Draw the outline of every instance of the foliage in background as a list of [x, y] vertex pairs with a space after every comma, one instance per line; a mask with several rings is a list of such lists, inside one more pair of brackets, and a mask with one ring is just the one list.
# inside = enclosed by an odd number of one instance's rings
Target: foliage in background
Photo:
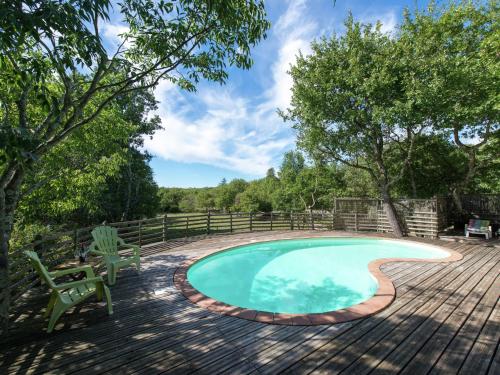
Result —
[[[64, 141], [86, 126], [99, 133], [94, 121], [115, 102], [132, 92], [152, 89], [162, 80], [168, 80], [184, 89], [193, 91], [201, 78], [224, 83], [228, 76], [228, 67], [249, 68], [252, 64], [250, 49], [264, 38], [269, 27], [263, 2], [259, 0], [181, 0], [176, 2], [139, 0], [124, 0], [118, 3], [107, 0], [83, 1], [64, 0], [24, 1], [1, 1], [0, 4], [0, 182], [0, 328], [3, 334], [7, 332], [9, 316], [9, 245], [25, 180], [37, 167], [38, 162]], [[107, 50], [101, 37], [103, 24], [109, 21], [114, 9], [127, 31], [122, 35], [123, 41], [115, 50]], [[126, 186], [128, 190], [137, 189], [138, 184]], [[130, 169], [133, 159], [126, 158]], [[128, 193], [128, 206], [133, 202]], [[125, 216], [129, 208], [125, 205]]]
[[[210, 209], [221, 211], [268, 211], [301, 212], [309, 209], [313, 202], [312, 193], [316, 204], [310, 209], [331, 210], [334, 197], [356, 197], [379, 198], [379, 192], [371, 177], [366, 171], [339, 164], [315, 164], [307, 161], [300, 151], [290, 151], [284, 155], [282, 163], [276, 175], [268, 173], [266, 177], [248, 182], [238, 179], [215, 187], [195, 188], [159, 188], [160, 212], [169, 213], [205, 212]], [[420, 135], [416, 141], [415, 148], [415, 158], [412, 169], [413, 177], [408, 169], [400, 180], [394, 185], [393, 192], [395, 198], [419, 198], [423, 199], [450, 195], [454, 185], [462, 179], [467, 162], [467, 156], [453, 145], [452, 141], [441, 136]], [[485, 166], [479, 170], [475, 178], [464, 190], [468, 193], [498, 193], [500, 189], [500, 157], [498, 152], [500, 145], [500, 139], [494, 136], [481, 151], [481, 165]], [[394, 147], [388, 151], [388, 166], [396, 170], [400, 170], [402, 161], [398, 148]], [[414, 193], [413, 184], [416, 188], [416, 196]], [[226, 192], [233, 190], [231, 196]], [[224, 205], [216, 204], [225, 201]], [[241, 191], [235, 195], [235, 191]]]
[[468, 188], [475, 177], [489, 163], [480, 155], [487, 147], [488, 142], [500, 132], [500, 61], [498, 52], [500, 48], [500, 3], [496, 0], [481, 2], [464, 0], [442, 4], [432, 2], [425, 11], [405, 12], [398, 36], [398, 43], [406, 70], [405, 78], [407, 95], [412, 98], [410, 115], [414, 114], [414, 108], [419, 108], [432, 128], [433, 134], [444, 134], [452, 139], [455, 147], [465, 156], [467, 162], [462, 170], [462, 178], [456, 180], [450, 188], [457, 208], [462, 211], [460, 197]]
[[121, 98], [106, 109], [91, 123], [75, 132], [72, 137], [52, 148], [38, 164], [36, 169], [31, 170], [27, 173], [23, 186], [20, 206], [17, 214], [19, 222], [29, 224], [34, 223], [59, 224], [71, 227], [75, 225], [84, 226], [105, 220], [116, 221], [154, 215], [157, 209], [157, 186], [153, 180], [152, 171], [148, 164], [150, 156], [142, 153], [137, 149], [142, 146], [142, 137], [152, 135], [159, 127], [159, 117], [150, 117], [148, 113], [156, 108], [156, 101], [150, 92], [137, 91]]

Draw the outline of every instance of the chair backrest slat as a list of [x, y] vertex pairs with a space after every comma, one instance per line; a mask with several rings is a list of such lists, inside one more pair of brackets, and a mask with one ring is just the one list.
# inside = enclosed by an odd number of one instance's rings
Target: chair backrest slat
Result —
[[113, 227], [105, 226], [97, 226], [91, 233], [94, 240], [98, 248], [98, 251], [111, 255], [117, 254], [118, 250], [118, 240], [117, 229]]
[[50, 276], [49, 272], [46, 268], [41, 262], [39, 258], [37, 253], [33, 251], [25, 251], [24, 253], [27, 255], [33, 267], [41, 279], [45, 282], [53, 289], [56, 285]]

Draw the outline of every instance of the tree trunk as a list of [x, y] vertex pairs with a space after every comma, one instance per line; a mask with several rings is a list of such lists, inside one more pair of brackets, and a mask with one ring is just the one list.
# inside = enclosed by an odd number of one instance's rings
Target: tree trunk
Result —
[[127, 179], [126, 198], [125, 205], [124, 209], [122, 213], [122, 221], [124, 221], [128, 219], [129, 215], [130, 206], [132, 191], [132, 173], [131, 171], [130, 160], [127, 165]]
[[457, 214], [461, 216], [462, 216], [464, 211], [463, 209], [461, 197], [462, 189], [459, 187], [457, 187], [452, 190], [452, 196], [453, 202], [457, 211]]
[[383, 207], [394, 235], [397, 237], [401, 237], [405, 236], [400, 219], [396, 210], [392, 197], [390, 196], [389, 189], [385, 186], [381, 188], [381, 193], [383, 201]]
[[5, 208], [5, 191], [0, 188], [0, 244], [1, 248], [0, 259], [0, 328], [2, 335], [6, 335], [8, 329], [10, 298], [9, 272], [8, 251], [9, 233], [7, 229], [8, 225], [6, 225], [8, 220]]
[[2, 335], [6, 335], [8, 330], [10, 302], [10, 289], [9, 266], [9, 242], [13, 226], [15, 212], [19, 197], [21, 183], [25, 174], [19, 166], [15, 166], [6, 170], [2, 177], [2, 181], [4, 186], [0, 186], [0, 245], [1, 249], [0, 256], [0, 329]]
[[464, 219], [466, 215], [463, 208], [462, 201], [462, 195], [475, 176], [477, 168], [476, 154], [476, 150], [472, 148], [466, 149], [468, 157], [468, 161], [467, 172], [464, 179], [460, 181], [460, 183], [456, 184], [452, 190], [452, 198], [456, 208], [458, 216]]
[[417, 188], [414, 174], [413, 165], [411, 164], [409, 164], [407, 168], [408, 168], [412, 192], [412, 198], [416, 199], [418, 195], [417, 194]]
[[309, 213], [311, 226], [312, 230], [315, 230], [314, 224], [313, 213], [313, 209], [311, 205], [309, 208]]

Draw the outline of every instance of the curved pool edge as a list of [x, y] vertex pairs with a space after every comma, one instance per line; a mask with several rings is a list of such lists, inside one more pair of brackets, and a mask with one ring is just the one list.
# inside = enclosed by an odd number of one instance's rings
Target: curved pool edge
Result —
[[[270, 324], [285, 325], [322, 325], [343, 323], [371, 316], [387, 308], [396, 298], [396, 290], [392, 281], [381, 269], [382, 264], [394, 262], [412, 262], [445, 263], [454, 262], [463, 259], [463, 255], [459, 252], [436, 245], [410, 240], [405, 240], [379, 236], [320, 236], [316, 237], [294, 237], [259, 241], [249, 240], [215, 249], [208, 254], [185, 261], [174, 272], [173, 279], [175, 287], [189, 300], [193, 303], [212, 312], [258, 322]], [[195, 263], [207, 257], [245, 245], [292, 239], [313, 239], [316, 238], [359, 238], [376, 239], [411, 243], [419, 246], [434, 248], [445, 252], [450, 255], [444, 258], [381, 258], [371, 261], [368, 265], [368, 270], [377, 281], [378, 289], [372, 297], [358, 304], [342, 309], [321, 313], [295, 314], [273, 313], [243, 308], [227, 304], [207, 296], [193, 287], [190, 283], [187, 276], [188, 269]]]

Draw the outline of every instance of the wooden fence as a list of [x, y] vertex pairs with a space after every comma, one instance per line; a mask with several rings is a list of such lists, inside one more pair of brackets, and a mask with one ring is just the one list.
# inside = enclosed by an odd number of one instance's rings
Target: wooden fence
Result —
[[[142, 246], [174, 239], [229, 233], [277, 230], [337, 230], [377, 232], [392, 232], [384, 211], [382, 201], [375, 199], [349, 198], [335, 198], [332, 211], [314, 211], [310, 213], [286, 213], [282, 212], [252, 213], [245, 212], [225, 213], [213, 212], [185, 215], [165, 215], [153, 218], [106, 224], [117, 228], [119, 234], [126, 242]], [[78, 252], [90, 245], [93, 226], [65, 232], [54, 233], [18, 248], [11, 249], [10, 262], [11, 295], [15, 299], [36, 283], [37, 279], [23, 254], [23, 250], [34, 249], [43, 257], [44, 263], [50, 268], [75, 257]], [[405, 233], [409, 235], [436, 238], [439, 232], [458, 220], [454, 210], [453, 201], [449, 198], [436, 198], [434, 199], [402, 199], [395, 202], [396, 208], [403, 223]], [[462, 198], [462, 204], [467, 216], [489, 219], [498, 226], [500, 218], [500, 194], [494, 195], [467, 195]]]
[[[106, 224], [117, 228], [118, 234], [125, 242], [142, 246], [174, 239], [220, 234], [243, 232], [278, 230], [311, 229], [315, 228], [315, 220], [317, 220], [316, 228], [332, 228], [332, 224], [328, 227], [322, 222], [330, 220], [324, 215], [316, 215], [311, 219], [308, 214], [298, 213], [219, 213], [209, 212], [200, 214], [184, 215], [164, 215], [159, 217], [129, 221], [110, 223]], [[70, 259], [76, 258], [79, 251], [89, 246], [92, 240], [91, 233], [94, 226], [69, 231], [54, 233], [15, 249], [11, 249], [10, 262], [11, 295], [14, 300], [21, 295], [38, 281], [22, 251], [35, 249], [42, 258], [44, 263], [50, 269]]]
[[[335, 218], [335, 222], [334, 229], [338, 230], [392, 232], [385, 212], [383, 208], [383, 203], [380, 199], [346, 198], [336, 198], [334, 202], [333, 214]], [[402, 221], [404, 231], [407, 235], [436, 238], [440, 230], [444, 228], [444, 224], [439, 221], [439, 211], [440, 203], [438, 199], [402, 199], [395, 201], [396, 209]]]
[[[278, 230], [337, 230], [391, 232], [390, 227], [380, 201], [375, 199], [366, 199], [340, 198], [335, 200], [333, 211], [315, 211], [311, 213], [287, 213], [281, 212], [253, 213], [245, 212], [225, 213], [213, 212], [185, 215], [165, 215], [153, 218], [106, 224], [117, 228], [119, 236], [129, 243], [142, 246], [174, 239], [229, 233]], [[35, 249], [43, 258], [44, 263], [51, 268], [69, 259], [76, 257], [78, 252], [90, 245], [93, 226], [60, 233], [55, 233], [16, 249], [12, 249], [10, 273], [11, 277], [11, 292], [14, 300], [37, 282], [36, 278], [22, 252], [27, 249]], [[438, 232], [438, 200], [404, 200], [396, 202], [398, 210], [403, 219], [406, 233], [410, 235], [436, 237]]]

